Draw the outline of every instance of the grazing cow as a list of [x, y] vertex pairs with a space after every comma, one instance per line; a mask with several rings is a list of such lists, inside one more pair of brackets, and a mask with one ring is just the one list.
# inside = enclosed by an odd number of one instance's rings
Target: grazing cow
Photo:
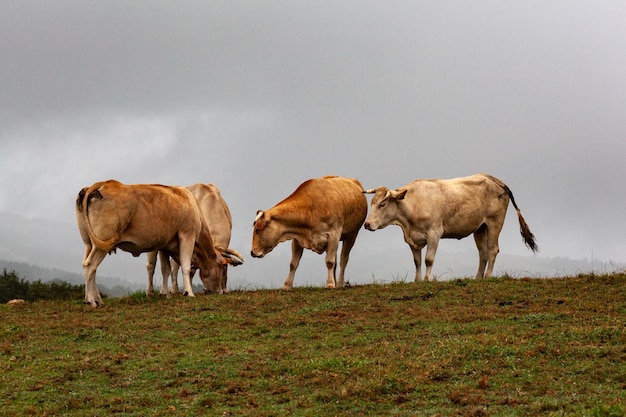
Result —
[[[231, 259], [229, 263], [235, 266], [243, 263], [243, 258], [236, 250], [228, 248], [231, 239], [232, 219], [229, 208], [222, 196], [218, 187], [213, 184], [195, 184], [187, 187], [196, 199], [202, 216], [206, 222], [216, 248], [223, 257]], [[150, 295], [154, 293], [153, 284], [153, 277], [158, 253], [160, 258], [163, 283], [160, 294], [168, 295], [168, 278], [171, 274], [171, 293], [179, 293], [177, 280], [179, 265], [175, 260], [171, 260], [165, 251], [154, 251], [147, 254], [148, 287], [145, 294]], [[228, 265], [224, 263], [220, 287], [225, 293], [227, 285], [227, 271]], [[192, 267], [191, 276], [192, 280], [196, 269]], [[233, 256], [240, 258], [234, 260]]]
[[202, 217], [197, 203], [190, 191], [182, 187], [175, 187], [160, 185], [125, 185], [113, 179], [84, 188], [79, 192], [76, 202], [76, 214], [79, 231], [85, 245], [85, 252], [83, 261], [85, 284], [85, 302], [95, 308], [104, 304], [97, 288], [95, 280], [97, 268], [107, 254], [118, 248], [137, 256], [141, 253], [162, 250], [182, 264], [184, 278], [184, 295], [193, 296], [190, 277], [192, 263], [200, 269], [205, 291], [220, 292], [220, 279], [223, 263], [229, 262], [215, 250], [208, 227]]
[[[333, 176], [327, 176], [322, 178], [305, 181], [288, 197], [267, 211], [258, 210], [254, 223], [251, 256], [260, 258], [270, 252], [280, 243], [292, 239], [292, 255], [289, 272], [283, 287], [284, 290], [291, 290], [296, 270], [305, 247], [319, 254], [326, 252], [326, 266], [328, 270], [326, 288], [344, 287], [344, 274], [350, 251], [367, 214], [367, 201], [363, 194], [363, 188], [358, 180]], [[339, 280], [335, 282], [336, 260], [339, 241], [343, 241], [341, 253]]]
[[495, 177], [485, 174], [478, 174], [468, 177], [444, 180], [440, 179], [416, 180], [397, 190], [390, 190], [385, 187], [364, 191], [373, 195], [369, 216], [365, 223], [365, 229], [372, 231], [383, 228], [390, 224], [398, 225], [402, 228], [405, 240], [412, 250], [416, 269], [415, 281], [421, 281], [421, 249], [427, 245], [425, 260], [426, 269], [425, 280], [429, 281], [438, 244], [441, 238], [452, 238], [461, 239], [473, 233], [479, 253], [479, 265], [476, 278], [488, 277], [492, 275], [495, 259], [499, 251], [498, 238], [504, 222], [508, 205], [509, 198], [517, 212], [521, 234], [526, 245], [534, 252], [538, 250], [534, 237], [521, 214], [511, 191], [505, 183]]

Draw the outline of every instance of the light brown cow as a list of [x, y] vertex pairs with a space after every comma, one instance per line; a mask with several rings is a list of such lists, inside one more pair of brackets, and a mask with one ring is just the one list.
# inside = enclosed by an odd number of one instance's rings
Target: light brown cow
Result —
[[421, 281], [421, 250], [427, 245], [425, 260], [426, 269], [425, 280], [429, 281], [438, 244], [441, 238], [452, 238], [461, 239], [473, 233], [479, 253], [479, 265], [476, 278], [488, 277], [492, 275], [495, 260], [499, 251], [498, 238], [504, 222], [508, 206], [509, 198], [517, 212], [520, 226], [520, 231], [526, 245], [534, 252], [538, 250], [534, 237], [521, 214], [511, 191], [505, 183], [495, 177], [485, 174], [477, 174], [472, 176], [445, 180], [440, 179], [416, 180], [397, 190], [390, 190], [385, 187], [364, 191], [374, 194], [369, 215], [365, 223], [365, 228], [372, 231], [383, 228], [390, 224], [398, 225], [402, 228], [405, 240], [412, 250], [416, 269], [415, 281]]
[[[363, 194], [363, 188], [358, 180], [333, 176], [329, 176], [317, 179], [311, 179], [303, 183], [288, 197], [267, 211], [258, 210], [254, 225], [251, 256], [260, 258], [270, 252], [280, 243], [287, 240], [292, 240], [292, 255], [289, 272], [283, 287], [284, 290], [290, 290], [293, 285], [294, 276], [305, 247], [319, 254], [326, 252], [326, 266], [328, 270], [326, 288], [344, 287], [344, 275], [350, 252], [367, 214], [367, 201]], [[340, 241], [344, 241], [341, 252], [339, 280], [335, 281], [337, 251]]]
[[190, 191], [182, 187], [143, 184], [135, 185], [125, 185], [113, 179], [84, 188], [79, 192], [76, 203], [76, 212], [78, 227], [85, 246], [83, 262], [85, 283], [85, 303], [95, 307], [104, 304], [96, 285], [96, 270], [106, 255], [118, 248], [137, 256], [141, 253], [157, 250], [162, 250], [181, 263], [184, 277], [184, 295], [193, 296], [190, 277], [192, 262], [201, 270], [201, 279], [207, 292], [220, 292], [220, 278], [224, 262], [228, 262], [215, 249], [208, 227], [202, 217], [197, 203]]
[[[236, 266], [243, 263], [243, 257], [236, 250], [228, 248], [231, 239], [232, 221], [230, 210], [217, 186], [213, 184], [199, 184], [184, 187], [190, 190], [196, 199], [202, 215], [207, 225], [216, 248], [224, 257], [230, 259], [229, 264]], [[171, 277], [171, 293], [179, 293], [177, 278], [180, 265], [174, 260], [170, 260], [168, 254], [162, 251], [155, 251], [147, 253], [148, 286], [145, 293], [149, 295], [154, 294], [153, 279], [158, 252], [160, 261], [163, 281], [160, 294], [168, 295], [168, 277]], [[220, 283], [221, 290], [225, 292], [227, 288], [227, 278], [228, 264], [224, 264]], [[196, 270], [192, 267], [191, 276], [192, 280]]]

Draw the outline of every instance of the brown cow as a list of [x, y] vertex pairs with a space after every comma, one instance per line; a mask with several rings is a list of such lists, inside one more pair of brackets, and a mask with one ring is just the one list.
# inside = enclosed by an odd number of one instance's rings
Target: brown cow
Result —
[[181, 263], [184, 277], [184, 295], [193, 296], [190, 277], [192, 262], [201, 270], [201, 279], [207, 292], [220, 292], [220, 278], [224, 262], [229, 262], [216, 252], [209, 230], [201, 215], [195, 199], [189, 190], [182, 187], [143, 184], [135, 185], [125, 185], [113, 179], [84, 188], [79, 192], [76, 203], [76, 214], [79, 231], [85, 245], [85, 252], [83, 261], [85, 284], [85, 302], [94, 307], [104, 304], [97, 288], [95, 280], [97, 268], [107, 254], [118, 248], [137, 256], [141, 253], [157, 250], [162, 250]]
[[[367, 214], [367, 201], [363, 194], [363, 188], [358, 180], [333, 176], [328, 176], [317, 179], [311, 179], [303, 183], [288, 197], [267, 211], [258, 210], [254, 225], [251, 255], [260, 258], [270, 252], [280, 243], [287, 240], [292, 240], [292, 254], [289, 273], [283, 287], [284, 290], [290, 290], [293, 285], [294, 276], [302, 255], [304, 247], [320, 254], [326, 252], [326, 264], [328, 271], [326, 288], [344, 287], [344, 274], [350, 251]], [[336, 260], [339, 241], [343, 241], [341, 253], [339, 280], [335, 282]]]
[[441, 238], [452, 238], [461, 239], [473, 233], [479, 253], [479, 265], [476, 278], [491, 277], [496, 257], [499, 251], [498, 238], [503, 225], [510, 200], [517, 212], [522, 236], [526, 245], [534, 252], [538, 249], [531, 232], [514, 200], [512, 192], [504, 182], [488, 174], [477, 174], [472, 176], [445, 180], [438, 179], [424, 180], [416, 180], [397, 190], [390, 190], [385, 187], [364, 191], [374, 194], [369, 215], [365, 223], [365, 229], [372, 231], [383, 228], [390, 224], [398, 225], [402, 228], [405, 240], [412, 250], [416, 269], [415, 281], [421, 281], [421, 250], [427, 245], [425, 260], [426, 269], [425, 280], [429, 281], [438, 244]]
[[[202, 216], [206, 222], [216, 248], [225, 258], [229, 258], [229, 264], [236, 266], [243, 263], [243, 257], [236, 250], [228, 248], [231, 239], [232, 221], [230, 210], [217, 186], [213, 184], [199, 184], [184, 187], [190, 190], [196, 199]], [[155, 251], [147, 253], [148, 286], [145, 293], [149, 295], [154, 294], [153, 279], [158, 252], [161, 265], [163, 282], [160, 294], [168, 295], [168, 278], [171, 274], [171, 293], [179, 293], [177, 280], [179, 265], [174, 259], [170, 260], [168, 254], [162, 251]], [[220, 289], [225, 292], [227, 288], [227, 272], [228, 264], [224, 264], [221, 279]], [[196, 270], [192, 267], [191, 276], [192, 280]]]

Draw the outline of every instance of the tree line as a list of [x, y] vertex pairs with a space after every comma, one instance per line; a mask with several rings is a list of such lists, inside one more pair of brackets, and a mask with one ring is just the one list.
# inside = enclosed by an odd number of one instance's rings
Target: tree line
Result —
[[7, 271], [5, 268], [0, 278], [0, 303], [5, 303], [13, 299], [23, 299], [30, 302], [40, 300], [62, 300], [81, 299], [84, 295], [84, 285], [75, 285], [60, 281], [43, 282], [40, 280], [30, 282], [20, 278], [15, 271]]

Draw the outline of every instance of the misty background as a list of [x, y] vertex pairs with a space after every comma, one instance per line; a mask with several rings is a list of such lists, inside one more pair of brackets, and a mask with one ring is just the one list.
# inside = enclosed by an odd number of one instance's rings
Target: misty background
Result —
[[[245, 255], [245, 264], [230, 271], [230, 288], [278, 288], [288, 273], [290, 243], [283, 243], [262, 260], [249, 257], [255, 211], [272, 207], [307, 179], [332, 174], [358, 178], [366, 189], [383, 185], [396, 189], [417, 178], [449, 178], [487, 172], [507, 182], [541, 249], [535, 256], [522, 243], [514, 210], [510, 208], [500, 239], [500, 253], [493, 272], [518, 276], [554, 276], [618, 268], [626, 264], [626, 24], [625, 1], [396, 1], [386, 2], [364, 1], [19, 1], [7, 0], [0, 7], [0, 260], [25, 263], [82, 274], [83, 245], [75, 225], [74, 202], [80, 188], [111, 177], [126, 183], [159, 183], [177, 185], [212, 182], [220, 188], [233, 214], [232, 247]], [[361, 231], [345, 275], [353, 283], [386, 282], [414, 277], [413, 259], [398, 226], [374, 232]], [[432, 273], [442, 279], [475, 275], [479, 258], [472, 238], [441, 241]], [[145, 286], [145, 254], [138, 258], [119, 251], [98, 268], [98, 285], [115, 276]], [[323, 257], [306, 250], [294, 285], [324, 285], [326, 273]]]

